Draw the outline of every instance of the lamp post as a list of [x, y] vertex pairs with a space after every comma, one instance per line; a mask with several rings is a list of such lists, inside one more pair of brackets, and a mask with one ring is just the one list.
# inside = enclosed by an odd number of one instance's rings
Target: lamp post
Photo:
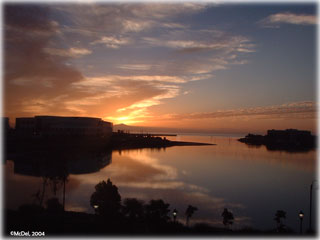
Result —
[[99, 206], [100, 205], [96, 204], [94, 205], [93, 206], [94, 210], [95, 208], [95, 214], [98, 214], [98, 211], [97, 213]]
[[310, 204], [309, 208], [310, 206], [309, 223], [309, 230], [312, 231], [312, 196], [313, 184], [317, 182], [317, 180], [315, 180], [311, 183], [310, 188]]
[[172, 214], [173, 216], [174, 222], [176, 222], [176, 219], [178, 211], [175, 209], [174, 209]]
[[302, 223], [304, 215], [305, 214], [301, 211], [299, 212], [300, 224], [300, 234], [302, 234]]

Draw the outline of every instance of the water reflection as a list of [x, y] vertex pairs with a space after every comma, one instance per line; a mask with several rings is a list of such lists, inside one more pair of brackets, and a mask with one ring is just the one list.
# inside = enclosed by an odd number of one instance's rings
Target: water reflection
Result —
[[[15, 201], [11, 199], [16, 198], [17, 190], [25, 187], [28, 189], [32, 189], [23, 198], [19, 197], [16, 199], [20, 199], [19, 205], [30, 202], [43, 206], [44, 202], [53, 194], [55, 198], [62, 191], [62, 202], [64, 208], [65, 206], [66, 184], [70, 185], [68, 188], [80, 185], [75, 183], [75, 180], [70, 181], [69, 176], [71, 174], [88, 174], [96, 172], [110, 164], [112, 159], [111, 151], [88, 151], [87, 149], [77, 150], [70, 149], [70, 151], [56, 149], [53, 151], [43, 151], [39, 149], [39, 151], [17, 151], [10, 156], [11, 160], [7, 161], [6, 182], [6, 200], [9, 209]], [[17, 206], [15, 203], [14, 205], [15, 209]], [[35, 178], [27, 178], [29, 177], [37, 177]], [[20, 179], [26, 179], [23, 181]]]
[[92, 173], [96, 172], [110, 164], [112, 159], [111, 151], [97, 152], [84, 151], [78, 150], [64, 151], [60, 151], [48, 151], [29, 152], [18, 153], [10, 157], [10, 160], [14, 162], [14, 173], [23, 175], [40, 177], [41, 176], [56, 176], [74, 174], [85, 174]]
[[[118, 188], [122, 198], [135, 198], [147, 201], [151, 199], [162, 199], [170, 204], [171, 209], [176, 208], [179, 213], [183, 213], [189, 204], [195, 206], [199, 209], [193, 217], [192, 223], [205, 221], [222, 227], [221, 211], [225, 208], [231, 209], [235, 217], [235, 228], [246, 225], [250, 225], [263, 229], [274, 227], [273, 215], [277, 209], [284, 209], [288, 214], [287, 224], [294, 228], [296, 223], [295, 212], [301, 209], [307, 212], [308, 206], [308, 187], [315, 173], [316, 152], [290, 154], [283, 152], [269, 152], [265, 147], [257, 148], [250, 148], [232, 138], [189, 136], [180, 136], [175, 140], [216, 143], [216, 146], [198, 146], [174, 147], [160, 150], [142, 149], [99, 153], [77, 151], [73, 153], [41, 153], [20, 157], [14, 157], [6, 164], [6, 205], [10, 208], [15, 208], [23, 203], [35, 201], [33, 195], [42, 188], [43, 176], [58, 176], [62, 169], [68, 173], [68, 181], [66, 185], [66, 196], [65, 209], [71, 211], [80, 211], [93, 212], [89, 200], [96, 184], [101, 181], [110, 178]], [[56, 190], [56, 194], [62, 198], [63, 189], [60, 184]], [[178, 216], [178, 221], [185, 223], [185, 218], [182, 214]], [[49, 193], [53, 195], [53, 189]]]

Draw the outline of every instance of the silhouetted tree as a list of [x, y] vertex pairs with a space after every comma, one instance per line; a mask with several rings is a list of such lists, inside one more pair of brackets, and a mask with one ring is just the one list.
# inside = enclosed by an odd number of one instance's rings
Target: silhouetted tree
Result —
[[56, 194], [61, 184], [61, 182], [59, 178], [59, 176], [50, 176], [49, 178], [53, 193], [54, 193], [54, 196], [56, 196]]
[[144, 215], [144, 205], [143, 201], [138, 200], [134, 198], [126, 198], [123, 202], [123, 206], [122, 211], [125, 216], [129, 217], [129, 219], [134, 220], [138, 219], [142, 219]]
[[91, 195], [90, 203], [91, 207], [93, 207], [96, 213], [102, 216], [108, 217], [111, 218], [116, 216], [119, 212], [121, 205], [121, 197], [119, 193], [118, 194], [118, 189], [108, 178], [107, 183], [103, 181], [99, 183], [95, 186], [96, 191]]
[[169, 219], [168, 213], [170, 212], [169, 208], [170, 204], [166, 203], [161, 199], [157, 200], [152, 200], [145, 206], [147, 218], [151, 221], [154, 222], [167, 222]]
[[198, 208], [191, 205], [189, 205], [186, 210], [185, 215], [186, 213], [186, 225], [189, 226], [189, 221], [192, 216], [194, 213], [194, 212], [198, 210]]
[[227, 207], [226, 209], [225, 207], [224, 210], [221, 216], [223, 217], [223, 224], [227, 227], [228, 227], [233, 224], [234, 217], [232, 212], [228, 211]]
[[280, 231], [284, 230], [285, 225], [282, 223], [281, 219], [285, 219], [286, 217], [286, 212], [282, 210], [277, 210], [277, 212], [276, 212], [274, 220], [277, 222], [277, 230]]

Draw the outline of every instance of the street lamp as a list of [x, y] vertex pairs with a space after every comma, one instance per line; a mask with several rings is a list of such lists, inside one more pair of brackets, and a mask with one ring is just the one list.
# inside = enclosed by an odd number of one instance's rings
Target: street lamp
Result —
[[[310, 188], [310, 207], [309, 222], [309, 230], [312, 231], [312, 192], [314, 183], [318, 182], [316, 181], [318, 180], [315, 180], [311, 183]], [[317, 185], [316, 184], [315, 189], [317, 189]]]
[[174, 222], [176, 222], [176, 219], [178, 211], [175, 209], [174, 209], [172, 214], [173, 216]]
[[302, 223], [304, 215], [305, 214], [301, 211], [299, 212], [300, 224], [300, 234], [302, 234]]

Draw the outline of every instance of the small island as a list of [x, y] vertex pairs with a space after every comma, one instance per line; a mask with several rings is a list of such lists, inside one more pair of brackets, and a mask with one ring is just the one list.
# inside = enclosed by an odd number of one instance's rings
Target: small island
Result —
[[264, 145], [266, 146], [267, 150], [281, 150], [291, 152], [306, 152], [312, 150], [316, 148], [316, 136], [312, 135], [310, 131], [299, 130], [295, 129], [277, 130], [272, 129], [267, 131], [267, 135], [262, 136], [264, 135], [249, 134], [243, 138], [238, 139], [238, 141], [251, 145], [259, 146]]

